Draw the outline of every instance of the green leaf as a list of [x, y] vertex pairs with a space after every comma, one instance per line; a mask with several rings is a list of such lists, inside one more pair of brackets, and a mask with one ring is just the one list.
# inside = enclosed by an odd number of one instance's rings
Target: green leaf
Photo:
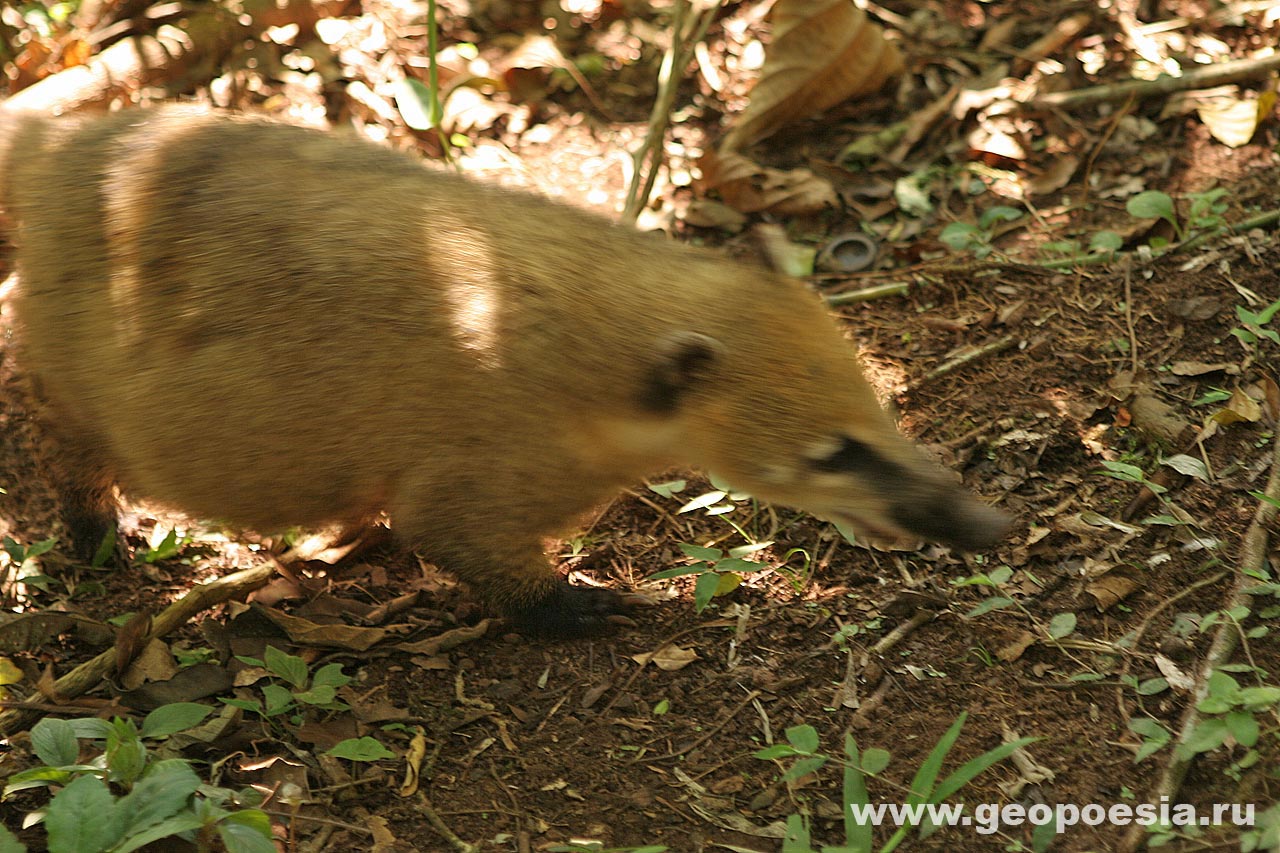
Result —
[[677, 512], [677, 515], [712, 506], [717, 503], [725, 497], [727, 492], [720, 490], [713, 490], [691, 500], [681, 507]]
[[807, 756], [796, 761], [781, 777], [782, 781], [792, 781], [815, 772], [823, 766], [828, 760], [826, 756]]
[[1022, 217], [1022, 211], [1008, 206], [999, 205], [991, 208], [982, 213], [978, 222], [979, 228], [988, 229], [1001, 222], [1009, 222], [1014, 221]]
[[1091, 251], [1100, 252], [1111, 252], [1118, 251], [1123, 245], [1123, 238], [1117, 233], [1110, 231], [1101, 231], [1094, 234], [1090, 241], [1089, 247]]
[[[856, 821], [851, 805], [867, 805], [870, 801], [864, 772], [859, 768], [870, 761], [866, 754], [859, 756], [857, 745], [852, 735], [845, 734], [845, 751], [848, 761], [845, 766], [842, 785], [845, 836], [846, 844], [854, 850], [863, 853], [869, 853], [873, 848], [873, 828], [869, 821], [864, 824]], [[881, 750], [874, 750], [885, 755], [887, 760], [888, 753]]]
[[90, 563], [91, 567], [98, 568], [104, 567], [115, 553], [118, 537], [118, 531], [116, 525], [112, 524], [108, 528], [92, 557]]
[[1208, 470], [1203, 461], [1186, 454], [1176, 454], [1163, 460], [1162, 464], [1172, 468], [1182, 474], [1207, 482], [1210, 478]]
[[120, 800], [119, 809], [127, 821], [125, 835], [132, 836], [174, 816], [187, 807], [191, 796], [201, 785], [201, 781], [185, 759], [169, 759], [155, 762], [135, 785], [130, 793]]
[[1250, 687], [1242, 689], [1239, 694], [1240, 701], [1249, 710], [1263, 710], [1269, 707], [1280, 705], [1280, 687], [1264, 686], [1260, 687]]
[[56, 546], [58, 540], [56, 537], [47, 539], [29, 546], [26, 550], [26, 558], [30, 559], [46, 553]]
[[681, 492], [686, 488], [687, 482], [681, 478], [676, 480], [670, 481], [662, 483], [648, 484], [648, 489], [665, 498], [672, 498], [677, 493]]
[[788, 744], [775, 744], [753, 753], [753, 757], [765, 760], [772, 760], [787, 757], [792, 757], [800, 754], [794, 747]]
[[1074, 632], [1077, 624], [1077, 618], [1075, 614], [1071, 612], [1058, 613], [1051, 619], [1048, 630], [1050, 638], [1057, 640], [1067, 636]]
[[1194, 754], [1209, 752], [1222, 745], [1229, 733], [1225, 721], [1221, 718], [1211, 718], [1202, 721], [1196, 726], [1186, 744], [1187, 750]]
[[678, 543], [678, 547], [684, 555], [692, 559], [715, 563], [725, 555], [720, 549], [695, 545], [687, 543]]
[[939, 235], [939, 240], [954, 250], [963, 250], [969, 248], [977, 242], [980, 235], [980, 231], [977, 226], [970, 223], [956, 221], [950, 223], [944, 227]]
[[975, 777], [1024, 746], [1036, 742], [1039, 738], [1028, 737], [1002, 744], [963, 764], [943, 780], [932, 797], [931, 802], [940, 803], [969, 783]]
[[218, 823], [218, 834], [229, 853], [276, 853], [276, 847], [272, 840], [269, 818], [260, 810], [243, 810], [230, 815]]
[[23, 844], [6, 828], [0, 824], [0, 853], [26, 853], [27, 847]]
[[1236, 742], [1245, 747], [1251, 747], [1256, 746], [1260, 732], [1258, 721], [1251, 712], [1237, 710], [1227, 714], [1224, 721], [1227, 729]]
[[365, 737], [348, 739], [340, 742], [328, 750], [328, 754], [338, 758], [356, 761], [370, 762], [380, 760], [396, 758], [395, 754], [375, 739], [371, 737]]
[[269, 717], [278, 715], [290, 709], [294, 704], [294, 696], [290, 691], [279, 685], [271, 685], [263, 686], [264, 708], [264, 714]]
[[793, 814], [787, 817], [785, 833], [782, 842], [781, 853], [812, 853], [810, 829], [807, 818], [798, 814]]
[[1169, 689], [1168, 681], [1163, 677], [1156, 677], [1140, 682], [1137, 688], [1137, 693], [1144, 696], [1155, 695], [1163, 692]]
[[264, 658], [265, 665], [268, 670], [294, 687], [301, 688], [306, 686], [308, 678], [307, 666], [301, 657], [288, 654], [273, 646], [268, 646], [265, 651]]
[[424, 83], [412, 78], [406, 78], [395, 84], [393, 92], [397, 107], [408, 126], [416, 131], [425, 131], [436, 128], [439, 108], [437, 99], [433, 97], [430, 89]]
[[705, 572], [698, 577], [695, 586], [695, 611], [701, 613], [710, 603], [719, 588], [720, 576], [717, 572]]
[[163, 738], [175, 733], [195, 727], [212, 713], [212, 707], [196, 703], [186, 702], [178, 702], [164, 705], [152, 711], [143, 721], [139, 735], [144, 738]]
[[62, 767], [53, 767], [41, 766], [17, 773], [7, 778], [3, 793], [4, 797], [21, 790], [58, 785], [65, 785], [75, 774], [72, 768], [90, 771], [94, 769], [87, 766], [70, 765]]
[[1162, 218], [1174, 223], [1175, 217], [1173, 201], [1168, 194], [1155, 190], [1148, 190], [1140, 193], [1130, 198], [1126, 204], [1126, 209], [1130, 216], [1140, 219]]
[[647, 579], [652, 580], [658, 580], [667, 579], [694, 574], [699, 574], [710, 571], [711, 567], [705, 562], [698, 562], [690, 565], [675, 567], [650, 574]]
[[320, 706], [327, 705], [333, 702], [336, 697], [336, 691], [334, 687], [330, 685], [319, 685], [311, 689], [294, 694], [294, 698], [299, 702], [311, 705]]
[[785, 731], [785, 736], [788, 742], [799, 751], [806, 754], [813, 754], [818, 750], [820, 743], [819, 735], [813, 726], [805, 724], [789, 727]]
[[1005, 608], [1014, 604], [1013, 600], [1006, 597], [997, 596], [988, 598], [972, 609], [965, 614], [965, 618], [974, 618], [991, 611]]
[[876, 748], [869, 748], [863, 752], [860, 767], [864, 773], [871, 775], [877, 774], [884, 770], [890, 762], [891, 755], [887, 750]]
[[1131, 718], [1128, 723], [1128, 728], [1135, 733], [1147, 738], [1152, 737], [1169, 737], [1170, 733], [1165, 727], [1155, 720], [1147, 717], [1139, 717], [1135, 718]]
[[77, 738], [105, 740], [113, 729], [110, 721], [100, 718], [77, 718], [67, 721], [72, 726]]
[[907, 803], [914, 805], [924, 803], [930, 799], [941, 765], [947, 754], [954, 745], [967, 718], [967, 712], [962, 712], [935, 745], [917, 770], [911, 784]]
[[145, 829], [128, 835], [118, 846], [112, 849], [111, 853], [130, 853], [162, 839], [201, 829], [204, 825], [203, 819], [191, 811], [187, 811], [168, 818]]
[[107, 850], [120, 839], [122, 830], [122, 816], [106, 784], [96, 776], [84, 775], [75, 779], [53, 797], [48, 806], [45, 819], [48, 836], [48, 853], [96, 853]]
[[30, 737], [34, 753], [46, 766], [59, 767], [74, 764], [79, 756], [79, 745], [73, 726], [66, 720], [46, 717], [40, 720], [30, 731]]
[[312, 687], [328, 686], [336, 688], [345, 686], [351, 682], [352, 678], [342, 673], [342, 665], [338, 663], [330, 663], [320, 668], [312, 677]]

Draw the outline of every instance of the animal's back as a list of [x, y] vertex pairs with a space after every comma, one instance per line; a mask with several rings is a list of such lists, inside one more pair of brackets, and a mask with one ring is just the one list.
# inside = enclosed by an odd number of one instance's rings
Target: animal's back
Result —
[[24, 366], [36, 374], [64, 449], [64, 513], [83, 554], [108, 526], [112, 483], [206, 518], [267, 531], [391, 511], [393, 531], [469, 581], [505, 613], [546, 633], [577, 634], [595, 630], [622, 607], [615, 594], [560, 583], [541, 552], [540, 541], [625, 483], [673, 464], [709, 468], [758, 496], [891, 533], [909, 531], [967, 546], [988, 543], [1004, 529], [1003, 518], [970, 499], [898, 435], [860, 374], [856, 358], [816, 298], [796, 282], [624, 228], [566, 205], [466, 181], [353, 137], [184, 108], [125, 112], [77, 125], [33, 116], [0, 118], [0, 207], [15, 229], [20, 277], [16, 303]]
[[555, 454], [542, 443], [563, 434], [565, 416], [590, 417], [564, 398], [588, 393], [606, 407], [612, 391], [626, 387], [627, 343], [684, 312], [648, 291], [647, 273], [689, 274], [672, 263], [670, 247], [581, 213], [429, 170], [402, 155], [334, 133], [174, 108], [153, 112], [125, 112], [83, 128], [33, 118], [11, 133], [5, 205], [18, 221], [24, 280], [16, 297], [25, 340], [59, 418], [70, 418], [117, 462], [130, 487], [204, 515], [263, 530], [373, 511], [386, 500], [409, 449], [437, 453], [446, 467], [454, 453], [494, 452]]

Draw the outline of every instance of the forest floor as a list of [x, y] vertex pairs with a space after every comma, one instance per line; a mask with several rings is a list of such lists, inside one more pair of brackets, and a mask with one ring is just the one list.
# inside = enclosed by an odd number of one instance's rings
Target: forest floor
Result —
[[[1080, 37], [1036, 64], [990, 44], [1025, 45], [1085, 8], [1065, 0], [977, 4], [950, 0], [873, 9], [906, 55], [906, 85], [789, 126], [751, 150], [761, 164], [809, 168], [834, 186], [841, 203], [811, 213], [752, 213], [784, 225], [793, 242], [814, 246], [851, 231], [876, 236], [879, 254], [868, 270], [814, 276], [827, 295], [892, 283], [905, 291], [836, 308], [880, 395], [896, 408], [903, 431], [960, 473], [969, 488], [1017, 518], [1010, 536], [986, 553], [848, 543], [827, 523], [731, 495], [689, 512], [680, 508], [714, 488], [695, 472], [654, 472], [548, 550], [575, 582], [649, 591], [658, 602], [613, 636], [564, 643], [528, 639], [483, 616], [471, 593], [422, 559], [374, 550], [330, 564], [322, 553], [259, 592], [254, 607], [218, 607], [164, 640], [170, 658], [203, 660], [203, 683], [252, 701], [262, 687], [232, 676], [232, 651], [259, 657], [268, 640], [317, 667], [335, 662], [356, 679], [339, 692], [351, 711], [267, 724], [250, 713], [186, 755], [216, 761], [223, 786], [297, 784], [294, 804], [268, 804], [273, 813], [298, 815], [283, 849], [456, 850], [441, 828], [484, 851], [660, 845], [674, 851], [778, 851], [792, 815], [811, 820], [812, 846], [846, 844], [841, 764], [847, 736], [891, 758], [868, 784], [871, 802], [901, 802], [947, 729], [965, 718], [941, 774], [1018, 737], [1036, 739], [950, 795], [953, 802], [1025, 805], [1156, 803], [1186, 711], [1231, 678], [1257, 699], [1203, 703], [1175, 804], [1254, 804], [1258, 820], [1280, 835], [1280, 686], [1275, 544], [1250, 568], [1245, 541], [1275, 459], [1280, 322], [1257, 316], [1280, 298], [1280, 245], [1267, 213], [1280, 209], [1280, 126], [1270, 110], [1248, 142], [1230, 148], [1177, 96], [1132, 97], [1013, 116], [1004, 146], [983, 143], [1000, 111], [947, 109], [897, 158], [852, 166], [845, 145], [918, 111], [955, 84], [973, 92], [1035, 80], [1053, 63], [1080, 86], [1126, 78], [1155, 55], [1242, 58], [1280, 32], [1262, 10], [1209, 18], [1192, 2], [1141, 28], [1093, 9]], [[550, 61], [507, 64], [506, 91], [475, 95], [459, 159], [464, 169], [611, 213], [627, 191], [622, 165], [643, 135], [653, 88], [653, 49], [634, 33], [662, 22], [620, 16], [645, 4], [606, 3], [601, 18], [563, 16], [561, 54], [604, 58], [590, 94]], [[388, 56], [406, 56], [405, 6], [372, 5], [342, 21], [374, 52], [325, 54], [276, 41], [280, 65], [235, 67], [188, 90], [206, 99], [302, 117], [353, 115], [398, 143], [438, 152], [438, 138], [399, 127], [381, 74]], [[263, 552], [157, 510], [131, 506], [123, 525], [137, 554], [180, 525], [183, 545], [172, 557], [110, 572], [63, 565], [56, 584], [7, 588], [5, 602], [14, 616], [70, 612], [93, 622], [158, 609], [199, 581], [264, 563]], [[642, 222], [742, 255], [752, 251], [748, 233], [689, 224], [696, 155], [712, 146], [722, 116], [741, 108], [767, 4], [739, 3], [713, 25], [679, 95], [665, 175]], [[15, 365], [5, 358], [0, 464], [4, 533], [27, 546], [59, 532]], [[1075, 824], [1053, 839], [1011, 822], [990, 835], [960, 826], [908, 837], [903, 850], [1123, 850], [1128, 826]], [[444, 1], [442, 44], [471, 43], [497, 67], [543, 20], [520, 20], [521, 4], [473, 3], [470, 18]], [[0, 625], [0, 650], [40, 684], [109, 647], [109, 635], [58, 622], [25, 647]], [[687, 561], [680, 544], [726, 549], [758, 544], [758, 569], [696, 613], [693, 577], [648, 579]], [[152, 691], [138, 669], [56, 709], [63, 716], [123, 713], [198, 696], [190, 685]], [[1252, 849], [1258, 831], [1229, 825], [1170, 829], [1164, 850]], [[796, 759], [755, 756], [808, 726], [828, 762], [796, 779], [782, 777]], [[318, 756], [340, 739], [375, 735], [397, 758], [355, 763]], [[428, 749], [417, 794], [398, 793], [415, 725]], [[1177, 226], [1125, 206], [1140, 191], [1162, 191], [1175, 201]], [[1224, 625], [1239, 646], [1207, 688], [1203, 664]], [[1100, 232], [1116, 236], [1121, 251], [1111, 263], [1056, 261], [1087, 250]], [[10, 830], [48, 794], [25, 790], [0, 805]], [[20, 733], [0, 760], [0, 777], [38, 763]], [[336, 80], [362, 83], [361, 95], [335, 108]], [[939, 239], [951, 221], [975, 224], [962, 241]], [[731, 69], [716, 90], [701, 66]], [[333, 626], [318, 646], [301, 627]], [[1189, 237], [1253, 218], [1258, 226]], [[36, 850], [40, 829], [20, 834]]]

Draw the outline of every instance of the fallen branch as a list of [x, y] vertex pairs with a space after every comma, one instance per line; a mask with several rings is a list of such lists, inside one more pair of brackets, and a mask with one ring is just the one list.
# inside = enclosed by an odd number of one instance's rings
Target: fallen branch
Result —
[[[1175, 800], [1195, 756], [1181, 754], [1181, 750], [1191, 739], [1201, 719], [1197, 706], [1208, 694], [1209, 677], [1229, 661], [1239, 642], [1239, 630], [1234, 620], [1224, 619], [1217, 626], [1209, 649], [1197, 673], [1196, 685], [1182, 719], [1167, 763], [1155, 788], [1149, 796], [1149, 801]], [[1244, 537], [1234, 583], [1228, 599], [1219, 609], [1228, 610], [1240, 606], [1249, 607], [1253, 600], [1243, 592], [1244, 586], [1259, 576], [1265, 567], [1268, 539], [1267, 529], [1277, 515], [1277, 506], [1272, 501], [1280, 501], [1280, 435], [1274, 441], [1272, 463], [1265, 494], [1271, 501], [1260, 501], [1249, 528]], [[1145, 838], [1146, 828], [1135, 824], [1127, 832], [1120, 847], [1121, 853], [1131, 853], [1141, 848]]]
[[1152, 80], [1132, 80], [1040, 96], [1019, 105], [1023, 110], [1040, 110], [1060, 108], [1071, 108], [1103, 103], [1123, 102], [1132, 97], [1138, 99], [1166, 96], [1170, 93], [1212, 87], [1265, 77], [1280, 69], [1280, 54], [1262, 57], [1234, 60], [1196, 68], [1178, 76], [1162, 76]]
[[[229, 575], [194, 587], [181, 598], [156, 615], [146, 636], [136, 647], [141, 648], [147, 640], [163, 637], [189, 622], [195, 615], [216, 605], [240, 598], [265, 585], [272, 577], [276, 569], [274, 562], [265, 564]], [[116, 670], [119, 649], [112, 647], [58, 679], [53, 686], [54, 698], [70, 698], [78, 696], [93, 688], [105, 677]], [[29, 727], [41, 715], [29, 709], [13, 709], [0, 714], [0, 735], [6, 736]]]

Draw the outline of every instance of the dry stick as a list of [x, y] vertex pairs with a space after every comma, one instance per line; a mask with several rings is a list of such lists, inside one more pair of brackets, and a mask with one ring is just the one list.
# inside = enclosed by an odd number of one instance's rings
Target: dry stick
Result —
[[1131, 368], [1135, 377], [1139, 375], [1138, 350], [1138, 344], [1133, 316], [1131, 276], [1132, 270], [1132, 257], [1126, 256], [1124, 264], [1124, 275], [1125, 319], [1130, 346]]
[[1120, 101], [1133, 97], [1140, 98], [1164, 96], [1170, 93], [1210, 87], [1264, 77], [1280, 68], [1280, 54], [1270, 56], [1229, 61], [1191, 70], [1178, 77], [1163, 76], [1151, 81], [1133, 80], [1040, 96], [1022, 104], [1023, 109], [1069, 108]]
[[884, 297], [906, 295], [910, 286], [906, 283], [890, 283], [827, 296], [826, 301], [829, 306], [837, 306], [865, 302]]
[[671, 46], [666, 53], [659, 74], [659, 89], [651, 114], [644, 142], [633, 154], [633, 168], [622, 218], [626, 222], [634, 222], [650, 198], [662, 158], [663, 144], [672, 109], [682, 76], [692, 57], [694, 46], [701, 41], [721, 4], [717, 2], [704, 12], [695, 22], [688, 36], [684, 35], [684, 18], [691, 5], [690, 0], [678, 0], [675, 4]]
[[418, 791], [418, 807], [431, 825], [453, 848], [461, 853], [477, 853], [479, 848], [464, 841], [453, 832], [442, 820], [424, 793]]
[[[211, 607], [240, 597], [265, 585], [277, 570], [273, 563], [266, 563], [195, 587], [178, 600], [155, 616], [146, 639], [163, 637], [186, 623], [196, 614]], [[58, 679], [52, 686], [56, 697], [75, 697], [91, 689], [116, 668], [118, 650], [114, 647], [107, 650]], [[8, 735], [28, 727], [40, 715], [29, 710], [14, 709], [0, 714], [0, 734]]]
[[[1177, 796], [1194, 756], [1184, 757], [1179, 755], [1179, 749], [1189, 742], [1201, 718], [1196, 706], [1208, 695], [1208, 679], [1220, 667], [1225, 665], [1239, 642], [1239, 634], [1235, 620], [1226, 619], [1219, 623], [1209, 649], [1197, 675], [1196, 687], [1181, 720], [1180, 728], [1167, 764], [1149, 802], [1165, 797], [1171, 801]], [[1260, 501], [1249, 528], [1244, 537], [1234, 583], [1229, 600], [1219, 609], [1228, 610], [1240, 606], [1249, 607], [1252, 599], [1242, 591], [1245, 585], [1261, 574], [1266, 557], [1268, 540], [1267, 527], [1276, 516], [1278, 506], [1270, 501], [1280, 501], [1280, 435], [1274, 442], [1271, 469], [1265, 493], [1270, 500]], [[1132, 825], [1120, 847], [1121, 853], [1132, 853], [1140, 848], [1145, 838], [1145, 827]]]
[[925, 383], [950, 373], [960, 368], [987, 356], [1004, 351], [1016, 345], [1018, 339], [1016, 335], [1008, 335], [966, 351], [950, 359], [909, 385], [914, 389]]

